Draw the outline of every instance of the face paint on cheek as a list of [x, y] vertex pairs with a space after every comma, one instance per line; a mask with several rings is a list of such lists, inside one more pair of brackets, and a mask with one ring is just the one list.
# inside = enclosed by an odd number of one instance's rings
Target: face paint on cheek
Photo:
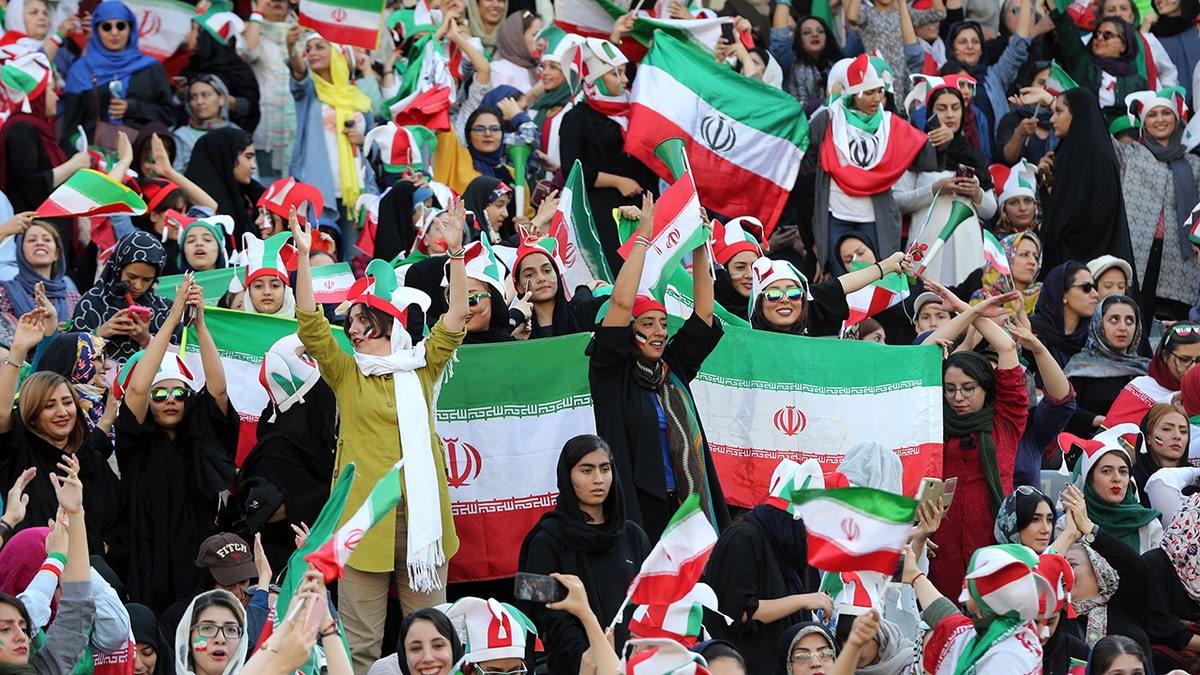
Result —
[[195, 653], [203, 653], [207, 651], [208, 639], [204, 637], [198, 636], [192, 639], [192, 646]]

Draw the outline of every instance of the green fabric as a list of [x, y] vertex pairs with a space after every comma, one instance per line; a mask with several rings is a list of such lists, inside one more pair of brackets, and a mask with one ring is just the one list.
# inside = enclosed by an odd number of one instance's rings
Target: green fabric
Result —
[[996, 447], [992, 435], [995, 410], [994, 406], [988, 405], [975, 413], [957, 414], [951, 406], [943, 401], [943, 425], [945, 438], [964, 437], [974, 433], [979, 434], [978, 451], [988, 489], [989, 501], [992, 513], [998, 512], [1004, 496], [998, 465]]
[[562, 107], [567, 105], [573, 97], [573, 93], [579, 90], [578, 77], [572, 72], [562, 84], [555, 89], [547, 92], [531, 106], [536, 112], [534, 120], [539, 129], [544, 129], [548, 109], [556, 107]]
[[[1102, 71], [1088, 48], [1078, 39], [1069, 39], [1081, 35], [1068, 13], [1051, 11], [1051, 17], [1055, 24], [1056, 31], [1059, 36], [1058, 44], [1062, 55], [1061, 66], [1078, 85], [1095, 93], [1099, 91], [1102, 78]], [[1147, 79], [1141, 74], [1117, 76], [1113, 105], [1102, 108], [1106, 125], [1112, 123], [1117, 117], [1127, 114], [1125, 99], [1129, 94], [1150, 89]], [[1141, 53], [1141, 44], [1136, 47]]]
[[1091, 484], [1085, 484], [1084, 489], [1088, 515], [1093, 522], [1106, 532], [1116, 537], [1131, 547], [1134, 551], [1141, 552], [1140, 543], [1140, 528], [1161, 515], [1160, 511], [1143, 507], [1137, 498], [1131, 482], [1122, 502], [1114, 505], [1104, 500], [1094, 489]]
[[988, 623], [986, 629], [980, 634], [977, 627], [975, 637], [972, 637], [956, 663], [954, 675], [962, 675], [975, 672], [975, 665], [986, 653], [993, 646], [1013, 635], [1029, 621], [1018, 618], [1007, 618], [999, 617]]
[[0, 663], [0, 675], [38, 675], [37, 670], [31, 664], [19, 665], [13, 665]]
[[882, 121], [883, 106], [881, 104], [874, 115], [868, 115], [852, 107], [850, 103], [852, 96], [848, 94], [843, 100], [846, 114], [846, 118], [849, 123], [857, 128], [872, 134], [876, 133]]

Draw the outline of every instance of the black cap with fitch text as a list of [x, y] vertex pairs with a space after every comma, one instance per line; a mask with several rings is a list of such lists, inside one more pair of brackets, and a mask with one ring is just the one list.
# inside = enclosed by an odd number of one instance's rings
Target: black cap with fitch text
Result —
[[250, 548], [244, 539], [232, 533], [219, 533], [208, 538], [201, 544], [195, 563], [197, 567], [208, 569], [218, 584], [230, 586], [253, 578], [257, 572]]

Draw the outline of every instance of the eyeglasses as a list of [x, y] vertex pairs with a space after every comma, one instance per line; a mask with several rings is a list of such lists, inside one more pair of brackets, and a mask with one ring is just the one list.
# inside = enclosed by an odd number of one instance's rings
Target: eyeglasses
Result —
[[1095, 283], [1091, 282], [1085, 282], [1077, 284], [1073, 284], [1067, 288], [1078, 288], [1082, 290], [1085, 294], [1089, 294], [1098, 289]]
[[128, 29], [130, 25], [127, 21], [117, 21], [113, 22], [105, 21], [99, 24], [100, 31], [109, 32], [114, 30], [119, 31], [124, 31]]
[[762, 295], [765, 301], [772, 303], [776, 303], [781, 301], [785, 297], [792, 302], [798, 302], [804, 297], [805, 293], [804, 289], [800, 288], [790, 288], [788, 289], [772, 289], [764, 291]]
[[468, 294], [467, 299], [469, 307], [476, 307], [485, 299], [490, 299], [490, 293], [485, 292], [483, 293], [474, 293]]
[[814, 658], [823, 662], [832, 662], [835, 658], [835, 651], [829, 648], [811, 652], [803, 651], [798, 651], [793, 653], [791, 660], [792, 663], [798, 663], [811, 662]]
[[478, 125], [471, 128], [470, 131], [477, 134], [495, 134], [501, 132], [501, 127], [498, 125], [482, 126], [484, 125]]
[[176, 401], [185, 401], [190, 397], [192, 392], [185, 387], [161, 388], [155, 388], [150, 391], [150, 397], [153, 402], [158, 403], [162, 403], [166, 401], [168, 397]]
[[1115, 32], [1104, 30], [1106, 31], [1096, 31], [1095, 38], [1107, 41], [1115, 39], [1120, 40], [1124, 42], [1123, 36]]
[[213, 624], [199, 624], [191, 627], [200, 637], [213, 638], [220, 632], [226, 640], [239, 640], [242, 636], [245, 630], [239, 625], [232, 624], [220, 626]]
[[969, 399], [975, 394], [979, 387], [977, 384], [966, 384], [956, 388], [954, 385], [944, 385], [943, 390], [944, 396], [949, 399], [955, 398], [960, 394], [965, 399]]
[[509, 671], [494, 670], [487, 667], [476, 665], [475, 670], [483, 675], [526, 675], [527, 671], [527, 667], [523, 664], [516, 669]]
[[1200, 357], [1192, 357], [1182, 356], [1173, 352], [1170, 354], [1183, 365], [1189, 367], [1194, 365], [1200, 362]]

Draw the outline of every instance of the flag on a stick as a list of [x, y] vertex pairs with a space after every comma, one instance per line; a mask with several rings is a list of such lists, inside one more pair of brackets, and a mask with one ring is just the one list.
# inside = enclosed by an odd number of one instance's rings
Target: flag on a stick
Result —
[[793, 492], [791, 500], [804, 521], [808, 540], [808, 561], [811, 566], [831, 572], [876, 571], [887, 575], [894, 572], [915, 517], [918, 501], [902, 495], [870, 488], [840, 488], [824, 490], [802, 490]]
[[104, 174], [91, 169], [81, 169], [73, 174], [55, 190], [37, 209], [38, 217], [47, 218], [71, 216], [89, 216], [119, 214], [142, 215], [147, 209], [147, 204], [132, 190]]
[[326, 584], [342, 577], [346, 564], [364, 535], [390, 511], [394, 510], [400, 502], [402, 494], [400, 470], [405, 462], [402, 458], [376, 484], [365, 501], [350, 519], [317, 549], [303, 557], [325, 575]]

